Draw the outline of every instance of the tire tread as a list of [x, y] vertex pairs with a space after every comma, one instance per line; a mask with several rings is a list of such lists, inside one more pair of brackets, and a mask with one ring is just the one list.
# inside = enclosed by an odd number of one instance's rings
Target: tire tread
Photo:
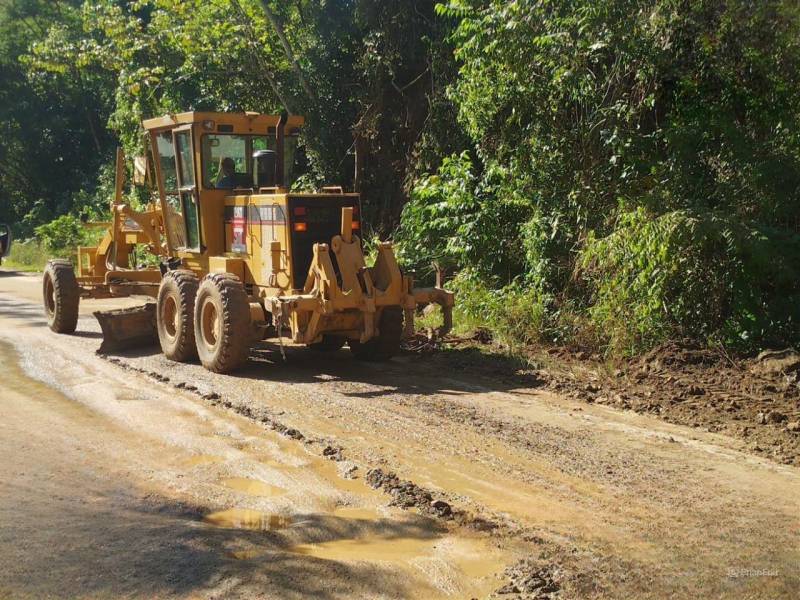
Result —
[[[47, 310], [46, 305], [47, 299], [45, 298], [45, 307], [48, 319], [48, 324], [51, 330], [60, 334], [69, 334], [74, 333], [77, 327], [80, 296], [80, 291], [71, 261], [64, 259], [51, 259], [48, 263], [45, 270], [45, 278], [50, 277], [53, 284], [55, 303], [55, 309], [51, 316]], [[43, 294], [45, 288], [43, 283]]]
[[[228, 373], [242, 366], [248, 360], [252, 333], [250, 324], [249, 299], [239, 278], [229, 273], [213, 273], [206, 276], [201, 283], [198, 296], [207, 293], [204, 288], [213, 287], [219, 296], [221, 307], [222, 330], [217, 351], [209, 353], [200, 349], [198, 353], [205, 368], [216, 373]], [[201, 305], [199, 302], [195, 307], [194, 325], [199, 347], [202, 343], [199, 330]]]

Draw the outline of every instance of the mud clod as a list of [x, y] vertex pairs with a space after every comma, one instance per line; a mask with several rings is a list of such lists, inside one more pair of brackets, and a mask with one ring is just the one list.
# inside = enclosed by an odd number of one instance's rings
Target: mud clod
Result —
[[626, 361], [612, 371], [567, 350], [546, 353], [559, 357], [541, 376], [551, 390], [575, 399], [656, 416], [670, 422], [746, 439], [750, 450], [785, 464], [800, 464], [800, 437], [785, 424], [800, 421], [800, 353], [793, 350], [765, 351], [755, 358], [733, 357], [722, 351], [702, 347], [690, 342], [670, 342], [654, 349], [644, 356]]
[[505, 574], [508, 579], [507, 583], [495, 592], [494, 597], [503, 599], [510, 598], [521, 600], [545, 600], [556, 598], [560, 590], [560, 586], [557, 580], [558, 570], [551, 566], [544, 566], [532, 560], [523, 560], [508, 569]]
[[449, 504], [442, 500], [434, 500], [431, 492], [407, 480], [400, 480], [393, 472], [385, 472], [379, 468], [369, 470], [366, 477], [366, 483], [375, 489], [381, 489], [393, 497], [389, 505], [404, 508], [418, 508], [429, 514], [442, 518], [449, 519], [453, 517], [453, 511]]
[[331, 460], [339, 462], [344, 459], [341, 447], [335, 447], [328, 444], [322, 451], [323, 456]]
[[293, 428], [285, 429], [284, 435], [293, 439], [300, 440], [306, 439], [302, 433], [297, 430]]
[[452, 515], [452, 510], [450, 504], [440, 499], [432, 501], [430, 506], [433, 511], [440, 517], [446, 517]]

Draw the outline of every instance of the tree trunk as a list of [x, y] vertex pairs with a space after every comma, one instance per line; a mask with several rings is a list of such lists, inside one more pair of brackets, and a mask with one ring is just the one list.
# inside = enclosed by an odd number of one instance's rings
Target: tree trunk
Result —
[[246, 30], [248, 38], [248, 46], [260, 68], [262, 74], [280, 102], [288, 113], [293, 113], [291, 105], [288, 99], [283, 95], [271, 74], [255, 42], [256, 38], [251, 25], [249, 18], [237, 0], [232, 0], [232, 4]]
[[269, 6], [268, 0], [261, 0], [261, 5], [265, 15], [272, 25], [276, 32], [286, 55], [303, 89], [308, 97], [310, 101], [316, 101], [317, 97], [305, 77], [286, 36], [282, 25], [275, 14]]

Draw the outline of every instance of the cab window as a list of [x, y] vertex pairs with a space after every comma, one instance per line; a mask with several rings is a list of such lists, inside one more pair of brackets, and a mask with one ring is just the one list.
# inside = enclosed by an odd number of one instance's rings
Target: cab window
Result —
[[[239, 135], [231, 134], [204, 134], [201, 145], [202, 155], [203, 185], [205, 189], [260, 188], [274, 185], [274, 155], [276, 147], [276, 140], [274, 136]], [[293, 180], [295, 158], [298, 141], [297, 134], [287, 134], [284, 139], [284, 183], [289, 188]]]
[[253, 154], [256, 150], [273, 149], [276, 141], [265, 136], [251, 136], [227, 134], [205, 134], [203, 138], [202, 147], [203, 169], [203, 184], [206, 189], [216, 189], [254, 188], [255, 180], [253, 172]]

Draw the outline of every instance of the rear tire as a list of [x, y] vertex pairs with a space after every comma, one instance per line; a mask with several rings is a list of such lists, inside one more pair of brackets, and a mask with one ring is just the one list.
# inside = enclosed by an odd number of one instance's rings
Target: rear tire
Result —
[[61, 259], [56, 259], [48, 261], [43, 278], [43, 301], [50, 329], [56, 333], [65, 334], [74, 333], [77, 327], [80, 291], [75, 275], [73, 265], [69, 260]]
[[186, 270], [175, 270], [166, 272], [160, 284], [157, 301], [157, 322], [158, 336], [163, 353], [168, 359], [178, 362], [186, 362], [197, 357], [193, 321], [194, 307], [198, 289], [198, 278], [193, 272]]
[[403, 310], [398, 306], [388, 306], [383, 309], [379, 321], [379, 335], [363, 343], [353, 340], [348, 341], [351, 350], [357, 359], [372, 362], [380, 362], [388, 360], [399, 352], [403, 333]]
[[333, 352], [337, 351], [343, 347], [347, 341], [345, 337], [341, 336], [324, 334], [320, 342], [309, 344], [309, 348], [318, 352]]
[[198, 355], [205, 368], [216, 373], [228, 373], [238, 368], [248, 360], [252, 337], [249, 300], [241, 282], [235, 275], [215, 273], [207, 275], [201, 283], [198, 291], [194, 314], [194, 329]]

